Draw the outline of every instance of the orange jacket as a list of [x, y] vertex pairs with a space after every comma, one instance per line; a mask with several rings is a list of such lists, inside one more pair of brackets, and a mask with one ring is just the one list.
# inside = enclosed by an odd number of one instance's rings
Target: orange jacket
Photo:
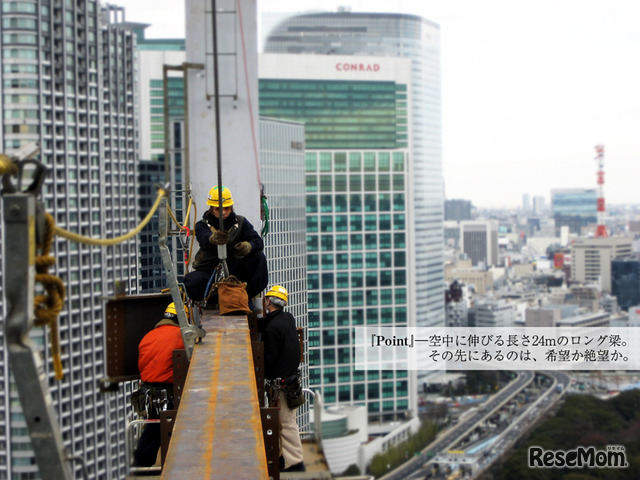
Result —
[[178, 349], [184, 349], [184, 344], [179, 326], [165, 325], [155, 328], [144, 336], [139, 345], [138, 365], [142, 382], [155, 383], [173, 383], [173, 350]]

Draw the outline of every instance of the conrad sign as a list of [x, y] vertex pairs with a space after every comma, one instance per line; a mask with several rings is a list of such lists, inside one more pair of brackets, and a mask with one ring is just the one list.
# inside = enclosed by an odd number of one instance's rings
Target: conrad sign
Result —
[[363, 72], [376, 72], [380, 71], [380, 65], [375, 63], [371, 64], [357, 63], [346, 62], [342, 63], [336, 63], [336, 71], [352, 72], [356, 71]]

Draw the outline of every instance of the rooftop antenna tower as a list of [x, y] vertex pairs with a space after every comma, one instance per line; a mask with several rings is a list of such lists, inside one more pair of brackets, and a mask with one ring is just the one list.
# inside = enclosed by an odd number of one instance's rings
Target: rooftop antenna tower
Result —
[[597, 224], [595, 236], [597, 238], [605, 238], [608, 236], [606, 227], [604, 221], [605, 210], [604, 187], [604, 145], [595, 145], [596, 155], [595, 159], [598, 165], [597, 176], [598, 193], [597, 206]]

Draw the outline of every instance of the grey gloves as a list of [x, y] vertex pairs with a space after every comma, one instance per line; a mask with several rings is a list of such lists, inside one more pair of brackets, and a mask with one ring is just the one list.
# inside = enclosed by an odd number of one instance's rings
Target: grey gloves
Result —
[[229, 239], [229, 235], [227, 231], [221, 230], [217, 230], [213, 227], [209, 227], [213, 234], [209, 238], [210, 243], [218, 245], [222, 245], [228, 243]]

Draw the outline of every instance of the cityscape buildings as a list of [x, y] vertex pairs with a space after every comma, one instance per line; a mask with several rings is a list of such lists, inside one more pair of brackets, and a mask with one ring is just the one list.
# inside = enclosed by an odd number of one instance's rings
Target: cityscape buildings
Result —
[[[39, 159], [49, 170], [41, 192], [45, 211], [52, 214], [57, 226], [82, 235], [97, 238], [114, 238], [129, 232], [138, 224], [136, 181], [136, 96], [135, 34], [123, 24], [124, 14], [121, 8], [100, 4], [94, 0], [66, 0], [57, 2], [2, 1], [2, 127], [0, 131], [3, 153], [10, 154], [33, 141], [40, 144]], [[65, 283], [67, 296], [58, 322], [64, 377], [61, 381], [52, 380], [50, 351], [44, 329], [32, 330], [33, 340], [41, 346], [56, 413], [59, 421], [63, 440], [69, 455], [84, 458], [84, 465], [74, 464], [75, 475], [80, 478], [84, 469], [91, 479], [122, 479], [125, 473], [125, 392], [104, 394], [98, 391], [98, 381], [105, 376], [104, 299], [115, 292], [136, 293], [138, 289], [138, 241], [135, 237], [114, 246], [100, 247], [78, 244], [56, 236], [52, 253], [56, 258], [55, 273]], [[2, 375], [0, 430], [0, 477], [14, 480], [40, 478], [15, 387], [11, 386], [11, 371], [4, 345], [0, 359]]]

